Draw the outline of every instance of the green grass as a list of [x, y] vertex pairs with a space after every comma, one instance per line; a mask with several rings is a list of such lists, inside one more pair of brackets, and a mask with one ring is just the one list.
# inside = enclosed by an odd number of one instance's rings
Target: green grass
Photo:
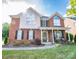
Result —
[[28, 51], [30, 50], [26, 51], [20, 50], [22, 51], [15, 51], [17, 50], [13, 51], [14, 50], [7, 51], [3, 50], [2, 53], [2, 55], [3, 59], [76, 59], [76, 46], [74, 45], [61, 45], [53, 48], [41, 50], [34, 50]]

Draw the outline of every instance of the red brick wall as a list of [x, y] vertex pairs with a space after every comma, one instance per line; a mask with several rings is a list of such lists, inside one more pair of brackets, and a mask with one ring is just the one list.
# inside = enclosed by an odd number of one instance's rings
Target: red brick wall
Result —
[[[54, 22], [53, 24], [54, 19], [53, 18], [54, 16], [50, 18], [49, 21], [48, 26], [50, 27], [54, 26]], [[64, 26], [64, 20], [59, 16], [60, 20], [60, 23], [63, 28]]]
[[23, 39], [28, 40], [27, 36], [28, 34], [27, 35], [28, 30], [24, 29], [22, 29], [23, 33]]
[[49, 22], [48, 25], [50, 27], [54, 26], [53, 25], [53, 17], [51, 17], [48, 22]]
[[15, 39], [16, 30], [18, 29], [19, 25], [19, 20], [20, 22], [19, 18], [12, 18], [12, 19], [9, 30], [9, 42], [13, 42]]
[[60, 23], [63, 28], [64, 26], [64, 21], [60, 16]]
[[[41, 33], [39, 29], [22, 29], [22, 30], [24, 33], [23, 39], [29, 40], [29, 30], [33, 30], [34, 32], [34, 37], [35, 35], [34, 39], [41, 39]], [[27, 36], [28, 36], [28, 37], [27, 38]]]
[[41, 41], [41, 30], [37, 29], [35, 31], [35, 39], [40, 39]]

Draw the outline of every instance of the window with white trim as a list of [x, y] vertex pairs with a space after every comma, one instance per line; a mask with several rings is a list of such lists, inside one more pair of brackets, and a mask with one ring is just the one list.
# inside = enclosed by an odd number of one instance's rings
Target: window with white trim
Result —
[[33, 30], [29, 30], [29, 40], [33, 40]]
[[48, 25], [48, 20], [41, 20], [41, 27], [47, 27]]
[[17, 40], [22, 40], [22, 30], [18, 30], [17, 33]]
[[46, 20], [41, 20], [41, 25], [42, 27], [46, 27]]
[[54, 26], [61, 26], [60, 23], [60, 18], [58, 16], [54, 16], [53, 20], [54, 18]]

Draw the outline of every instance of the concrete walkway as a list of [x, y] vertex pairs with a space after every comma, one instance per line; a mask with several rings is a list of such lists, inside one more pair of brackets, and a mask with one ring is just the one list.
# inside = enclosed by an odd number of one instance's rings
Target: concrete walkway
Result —
[[6, 48], [5, 47], [1, 49], [4, 50], [30, 50], [41, 49], [47, 49], [55, 47], [55, 45], [51, 45], [49, 46], [48, 44], [48, 46], [36, 47], [18, 47]]

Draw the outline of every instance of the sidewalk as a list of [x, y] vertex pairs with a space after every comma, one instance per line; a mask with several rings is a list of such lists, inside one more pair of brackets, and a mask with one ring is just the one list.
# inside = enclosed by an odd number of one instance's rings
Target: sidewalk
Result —
[[19, 47], [7, 48], [6, 49], [5, 47], [1, 49], [4, 50], [30, 50], [41, 49], [46, 49], [55, 47], [55, 45], [49, 45], [51, 46], [47, 46], [37, 47]]

